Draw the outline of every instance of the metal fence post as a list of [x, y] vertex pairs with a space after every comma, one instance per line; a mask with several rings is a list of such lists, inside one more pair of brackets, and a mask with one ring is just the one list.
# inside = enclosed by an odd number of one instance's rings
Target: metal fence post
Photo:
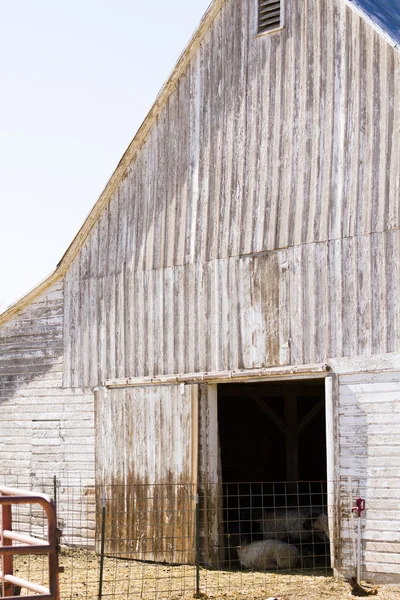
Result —
[[101, 532], [101, 536], [100, 559], [100, 563], [99, 584], [98, 599], [101, 600], [102, 596], [103, 577], [104, 559], [104, 554], [105, 532], [106, 510], [107, 493], [104, 490], [103, 495], [102, 511]]
[[54, 505], [56, 509], [57, 507], [57, 477], [58, 476], [54, 475], [53, 480], [53, 495]]
[[197, 492], [196, 497], [196, 587], [195, 598], [201, 598], [200, 589], [200, 512], [199, 499], [199, 495]]

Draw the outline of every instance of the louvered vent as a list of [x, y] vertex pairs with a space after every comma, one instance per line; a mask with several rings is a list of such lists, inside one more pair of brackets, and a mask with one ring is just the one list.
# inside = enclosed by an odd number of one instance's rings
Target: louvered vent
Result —
[[281, 24], [281, 0], [259, 0], [258, 30], [258, 33], [262, 33], [279, 28]]

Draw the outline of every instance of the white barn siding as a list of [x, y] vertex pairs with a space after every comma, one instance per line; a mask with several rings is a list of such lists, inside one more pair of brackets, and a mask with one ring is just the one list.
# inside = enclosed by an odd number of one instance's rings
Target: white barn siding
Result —
[[[65, 386], [92, 386], [108, 378], [180, 372], [312, 363], [334, 357], [398, 351], [400, 330], [387, 324], [399, 322], [399, 305], [394, 301], [400, 285], [399, 266], [392, 261], [399, 249], [400, 148], [397, 127], [400, 117], [400, 54], [340, 0], [287, 1], [285, 29], [277, 34], [256, 38], [256, 1], [248, 0], [225, 2], [159, 115], [142, 146], [66, 276], [66, 321]], [[289, 271], [262, 266], [266, 261], [276, 265], [289, 261]], [[258, 270], [263, 284], [257, 288]]]
[[[383, 373], [368, 373], [340, 376], [339, 426], [340, 430], [340, 474], [344, 479], [351, 475], [354, 499], [358, 496], [365, 498], [367, 511], [363, 516], [363, 567], [367, 573], [379, 575], [392, 574], [400, 574], [399, 554], [400, 550], [400, 438], [399, 434], [400, 418], [400, 372], [387, 372]], [[352, 540], [350, 535], [349, 506], [344, 506], [344, 518], [342, 523], [343, 549], [342, 559], [345, 567], [352, 563]]]
[[299, 246], [280, 251], [146, 271], [133, 272], [125, 268], [119, 273], [81, 281], [75, 270], [69, 272], [66, 285], [66, 323], [65, 386], [79, 387], [97, 384], [108, 379], [166, 374], [243, 369], [290, 364], [313, 364], [327, 361], [330, 357], [357, 356], [397, 352], [400, 346], [400, 305], [396, 300], [400, 292], [400, 264], [395, 258], [400, 251], [400, 230]]
[[[66, 521], [65, 510], [72, 508], [66, 504], [71, 500], [72, 489], [67, 486], [80, 486], [75, 491], [77, 498], [94, 484], [94, 415], [93, 396], [77, 389], [63, 390], [63, 281], [58, 281], [41, 294], [29, 305], [0, 327], [0, 462], [1, 480], [8, 485], [37, 490], [44, 486], [47, 493], [53, 494], [53, 475], [65, 484], [59, 489], [59, 514], [65, 526], [64, 533], [69, 540], [73, 534], [74, 542], [87, 541], [88, 536], [93, 537], [93, 523], [76, 531]], [[85, 506], [90, 510], [90, 502], [86, 500]], [[65, 497], [61, 496], [64, 488]]]

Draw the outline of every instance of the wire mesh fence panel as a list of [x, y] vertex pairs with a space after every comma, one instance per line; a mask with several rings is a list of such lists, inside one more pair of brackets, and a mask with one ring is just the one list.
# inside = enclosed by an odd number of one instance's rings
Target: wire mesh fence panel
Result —
[[[329, 506], [327, 482], [265, 482], [216, 484], [198, 492], [199, 503], [196, 511], [196, 490], [192, 484], [182, 485], [167, 484], [134, 486], [112, 485], [96, 486], [79, 477], [60, 475], [42, 480], [36, 475], [31, 479], [23, 477], [1, 482], [24, 488], [49, 493], [57, 500], [58, 524], [62, 532], [60, 564], [65, 568], [60, 577], [61, 599], [127, 598], [192, 598], [196, 591], [211, 596], [253, 594], [254, 598], [270, 596], [281, 586], [317, 577], [332, 582], [330, 529], [328, 525], [332, 514], [341, 515], [340, 534], [343, 538], [343, 547], [350, 572], [354, 571], [356, 557], [353, 553], [356, 525], [350, 514], [353, 496], [362, 492], [362, 483], [344, 480], [338, 484], [338, 507]], [[15, 507], [14, 528], [39, 537], [45, 536], [45, 519], [36, 508]], [[30, 556], [15, 559], [15, 571], [17, 575], [46, 585], [47, 568], [46, 557]], [[362, 546], [363, 560], [372, 552], [371, 540], [365, 539]]]
[[[218, 537], [212, 538], [218, 547], [202, 554], [201, 590], [208, 594], [238, 591], [267, 589], [273, 576], [297, 576], [301, 574], [325, 576], [331, 575], [327, 490], [327, 482], [235, 483], [220, 485], [220, 498], [216, 505], [222, 506], [221, 518], [218, 522]], [[201, 503], [200, 520], [206, 522], [213, 522], [216, 504], [210, 505], [204, 497]], [[216, 494], [214, 489], [211, 494], [215, 498]]]

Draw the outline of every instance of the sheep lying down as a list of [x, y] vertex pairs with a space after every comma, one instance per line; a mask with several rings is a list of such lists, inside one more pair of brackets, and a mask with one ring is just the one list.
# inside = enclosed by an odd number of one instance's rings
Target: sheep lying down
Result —
[[250, 569], [263, 570], [274, 568], [291, 569], [296, 568], [299, 562], [299, 552], [296, 546], [278, 540], [266, 539], [267, 540], [256, 541], [242, 546], [237, 549], [239, 560], [242, 567]]

